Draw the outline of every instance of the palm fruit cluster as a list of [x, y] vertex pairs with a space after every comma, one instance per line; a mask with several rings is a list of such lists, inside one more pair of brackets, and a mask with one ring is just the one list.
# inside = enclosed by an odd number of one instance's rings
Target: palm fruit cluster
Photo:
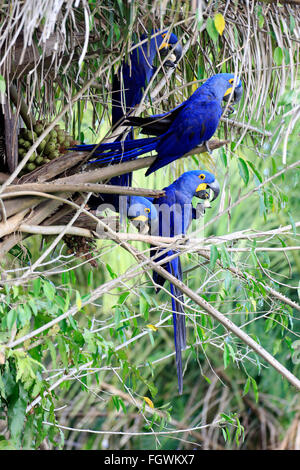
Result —
[[[23, 170], [23, 174], [33, 171], [38, 167], [60, 156], [61, 154], [66, 152], [68, 148], [76, 143], [71, 136], [66, 133], [58, 124], [49, 134], [40, 144], [37, 149], [32, 155]], [[44, 121], [37, 121], [32, 130], [29, 130], [25, 128], [21, 128], [18, 140], [18, 150], [19, 160], [23, 160], [22, 159], [34, 142], [42, 133], [48, 124]]]
[[70, 235], [64, 235], [63, 239], [66, 244], [67, 248], [67, 254], [73, 254], [78, 257], [80, 257], [89, 261], [90, 265], [94, 267], [98, 267], [98, 263], [93, 257], [93, 251], [96, 247], [96, 241], [92, 240], [85, 237]]

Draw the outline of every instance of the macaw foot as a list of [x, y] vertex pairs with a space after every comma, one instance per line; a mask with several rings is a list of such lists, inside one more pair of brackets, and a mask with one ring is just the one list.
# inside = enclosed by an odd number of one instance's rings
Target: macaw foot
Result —
[[225, 115], [225, 111], [226, 107], [223, 107], [222, 114], [223, 115], [225, 116], [223, 117], [227, 117], [235, 113], [236, 112], [235, 108], [231, 105], [230, 104], [227, 108], [226, 113]]
[[207, 152], [211, 155], [212, 153], [211, 148], [210, 150], [208, 141], [205, 141], [204, 144], [205, 147]]

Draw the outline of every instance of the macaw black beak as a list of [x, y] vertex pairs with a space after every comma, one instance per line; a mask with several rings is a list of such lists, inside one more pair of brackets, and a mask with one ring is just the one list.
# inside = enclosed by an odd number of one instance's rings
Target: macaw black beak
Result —
[[215, 200], [218, 196], [220, 192], [220, 186], [217, 180], [213, 181], [215, 182], [209, 184], [207, 183], [201, 183], [198, 187], [196, 191], [195, 196], [201, 199], [205, 199], [208, 200], [210, 195], [208, 191], [206, 191], [207, 187], [213, 191], [214, 195], [212, 199], [211, 198], [211, 202]]
[[215, 178], [215, 180], [214, 182], [207, 185], [213, 192], [214, 194], [213, 199], [212, 197], [211, 201], [214, 201], [218, 196], [220, 192], [220, 187], [219, 183]]
[[236, 88], [235, 87], [234, 94], [234, 98], [233, 103], [236, 103], [240, 101], [242, 97], [243, 93], [243, 88], [244, 87], [240, 86]]
[[168, 59], [164, 64], [167, 67], [175, 67], [175, 66], [181, 57], [183, 52], [181, 44], [179, 42], [177, 42], [174, 48], [173, 44], [168, 44], [165, 48], [161, 50], [163, 56], [168, 54], [171, 49], [172, 51], [172, 55], [176, 56], [175, 57], [175, 60]]
[[[232, 104], [236, 104], [237, 103], [241, 100], [243, 93], [243, 88], [244, 87], [240, 86], [236, 88], [235, 88], [233, 93], [233, 97]], [[223, 97], [224, 101], [228, 102], [231, 94], [230, 92], [229, 94]]]
[[176, 44], [174, 49], [173, 47], [173, 52], [175, 56], [176, 60], [175, 61], [176, 64], [178, 62], [182, 55], [183, 49], [182, 50], [182, 46], [179, 42], [177, 43]]

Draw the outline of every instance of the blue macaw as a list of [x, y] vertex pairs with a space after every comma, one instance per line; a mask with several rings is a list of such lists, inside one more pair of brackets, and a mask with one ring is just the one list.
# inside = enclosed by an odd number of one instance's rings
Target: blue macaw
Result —
[[234, 74], [220, 73], [210, 78], [201, 86], [184, 102], [169, 112], [152, 116], [148, 118], [127, 117], [126, 123], [139, 126], [144, 125], [144, 132], [154, 134], [155, 137], [94, 145], [77, 146], [74, 150], [85, 151], [94, 151], [92, 155], [98, 158], [90, 163], [98, 162], [104, 164], [123, 162], [136, 158], [140, 155], [153, 151], [157, 153], [156, 159], [146, 172], [146, 176], [184, 155], [199, 145], [207, 143], [217, 129], [223, 111], [222, 100], [232, 94], [234, 103], [241, 99], [243, 91], [242, 83], [238, 79], [236, 84]]
[[157, 223], [158, 215], [155, 207], [152, 203], [150, 197], [149, 199], [141, 196], [120, 196], [116, 194], [105, 194], [97, 196], [93, 195], [89, 198], [88, 204], [91, 210], [96, 210], [99, 212], [109, 208], [115, 212], [120, 212], [124, 207], [127, 218], [136, 226], [141, 230], [150, 225]]
[[[181, 234], [186, 234], [191, 223], [192, 219], [196, 217], [195, 210], [192, 205], [192, 200], [194, 196], [198, 197], [202, 199], [206, 199], [208, 195], [207, 189], [211, 189], [214, 195], [211, 201], [217, 198], [220, 191], [220, 186], [214, 175], [204, 170], [200, 171], [196, 170], [183, 173], [175, 182], [164, 189], [165, 195], [152, 201], [158, 215], [155, 219], [154, 229], [151, 223], [151, 234], [169, 237], [174, 237]], [[183, 295], [179, 289], [170, 283], [170, 289], [172, 296], [172, 303], [176, 360], [178, 381], [178, 390], [181, 395], [183, 390], [182, 361], [181, 350], [186, 348], [186, 337], [185, 316], [182, 304], [183, 300]], [[179, 280], [182, 281], [182, 271], [179, 255], [163, 265], [165, 269]], [[176, 253], [176, 251], [170, 250], [160, 256], [156, 256], [162, 250], [152, 249], [152, 254], [155, 254], [155, 261], [159, 261]], [[165, 283], [165, 279], [154, 270], [153, 277], [154, 282], [160, 286]]]
[[[180, 58], [182, 54], [182, 48], [175, 34], [165, 31], [160, 34], [150, 38], [150, 42], [146, 42], [132, 51], [129, 57], [129, 61], [122, 63], [118, 73], [114, 75], [113, 79], [112, 98], [112, 122], [113, 126], [116, 124], [136, 106], [140, 103], [147, 85], [150, 81], [156, 69], [153, 65], [154, 60], [158, 51], [161, 55], [165, 55], [172, 49], [175, 56], [175, 61], [167, 60], [165, 66], [175, 66], [175, 64]], [[142, 41], [148, 38], [143, 34], [140, 39]], [[159, 31], [152, 31], [152, 35], [157, 33]]]
[[[131, 52], [129, 57], [129, 61], [123, 61], [119, 70], [113, 77], [112, 96], [112, 126], [116, 125], [141, 102], [144, 92], [156, 69], [153, 65], [154, 60], [158, 52], [163, 56], [168, 54], [171, 48], [175, 58], [174, 62], [167, 60], [164, 65], [167, 67], [175, 67], [182, 54], [182, 47], [176, 35], [164, 30], [161, 34], [151, 37], [150, 42], [146, 42]], [[110, 180], [110, 184], [124, 186], [131, 186], [132, 182], [132, 173], [128, 173], [123, 175], [114, 177]], [[133, 133], [131, 132], [127, 135], [126, 140], [133, 138]], [[142, 41], [148, 38], [143, 34], [140, 39]], [[153, 35], [158, 31], [152, 31]], [[121, 140], [122, 136], [116, 140]]]

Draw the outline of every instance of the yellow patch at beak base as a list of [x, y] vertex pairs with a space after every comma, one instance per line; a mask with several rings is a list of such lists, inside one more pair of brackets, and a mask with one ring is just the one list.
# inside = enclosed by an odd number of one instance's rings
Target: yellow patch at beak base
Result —
[[202, 183], [200, 184], [199, 184], [196, 190], [196, 192], [203, 190], [205, 190], [207, 188], [207, 184], [206, 183]]
[[231, 93], [233, 88], [231, 87], [229, 88], [228, 88], [224, 95], [224, 97], [230, 94]]
[[143, 215], [140, 215], [136, 217], [131, 220], [138, 221], [146, 222], [148, 219], [149, 218]]
[[164, 41], [163, 41], [159, 48], [159, 50], [160, 50], [165, 47], [169, 47], [169, 43]]

